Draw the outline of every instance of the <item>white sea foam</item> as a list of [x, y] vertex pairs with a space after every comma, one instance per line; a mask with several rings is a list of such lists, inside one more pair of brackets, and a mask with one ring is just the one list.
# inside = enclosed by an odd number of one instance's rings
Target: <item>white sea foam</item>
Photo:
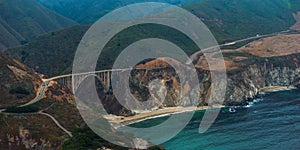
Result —
[[263, 101], [263, 98], [258, 98], [254, 99], [252, 102], [248, 102], [248, 105], [244, 106], [244, 108], [249, 108], [255, 105], [255, 104], [260, 102]]

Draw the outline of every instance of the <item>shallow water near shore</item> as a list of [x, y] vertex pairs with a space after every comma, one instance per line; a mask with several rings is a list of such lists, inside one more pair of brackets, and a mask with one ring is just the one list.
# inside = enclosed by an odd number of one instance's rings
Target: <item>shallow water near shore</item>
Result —
[[[193, 118], [185, 128], [179, 134], [169, 141], [161, 145], [168, 150], [177, 150], [220, 149], [300, 149], [300, 90], [292, 90], [288, 91], [274, 92], [263, 95], [261, 99], [254, 100], [249, 106], [236, 108], [236, 112], [232, 113], [228, 111], [228, 108], [223, 108], [217, 119], [210, 129], [203, 134], [199, 134], [198, 131], [199, 125], [205, 111], [197, 111]], [[164, 122], [169, 116], [155, 118], [129, 125], [133, 127], [144, 128], [154, 126]], [[168, 128], [172, 128], [171, 124]]]

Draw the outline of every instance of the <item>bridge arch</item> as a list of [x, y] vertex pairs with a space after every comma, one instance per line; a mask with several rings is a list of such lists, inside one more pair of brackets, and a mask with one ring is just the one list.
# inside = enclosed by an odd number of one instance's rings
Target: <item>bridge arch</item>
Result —
[[[84, 83], [83, 81], [90, 77], [96, 77], [97, 80], [100, 81], [106, 91], [108, 91], [111, 85], [109, 84], [111, 84], [110, 79], [110, 71], [106, 71], [108, 72], [104, 72], [89, 74], [77, 76], [74, 76], [73, 78], [73, 85], [71, 85], [75, 87], [73, 87], [73, 91], [75, 91], [79, 88], [82, 83]], [[102, 78], [100, 74], [104, 74], [102, 76]], [[74, 83], [76, 83], [76, 85], [74, 85]], [[74, 82], [75, 80], [76, 82]]]

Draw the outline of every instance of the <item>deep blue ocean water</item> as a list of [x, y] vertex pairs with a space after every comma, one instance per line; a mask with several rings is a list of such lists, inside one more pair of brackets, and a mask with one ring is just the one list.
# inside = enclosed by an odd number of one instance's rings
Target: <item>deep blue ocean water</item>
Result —
[[[209, 130], [202, 134], [198, 134], [198, 128], [203, 115], [203, 111], [196, 112], [193, 118], [183, 131], [181, 131], [176, 137], [161, 145], [168, 150], [195, 150], [206, 149], [210, 150], [221, 149], [239, 149], [259, 150], [264, 149], [300, 149], [300, 90], [292, 90], [290, 91], [274, 92], [263, 95], [261, 99], [256, 99], [251, 105], [251, 107], [243, 107], [237, 108], [235, 113], [230, 113], [227, 108], [222, 109], [222, 110], [216, 121]], [[137, 127], [144, 127], [156, 125], [167, 119], [169, 117], [161, 117], [141, 122], [131, 125]]]

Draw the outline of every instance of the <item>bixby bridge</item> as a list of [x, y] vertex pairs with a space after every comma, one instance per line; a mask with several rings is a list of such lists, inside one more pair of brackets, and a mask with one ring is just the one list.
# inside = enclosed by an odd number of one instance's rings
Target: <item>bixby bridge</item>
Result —
[[[109, 90], [111, 86], [111, 78], [112, 72], [116, 73], [120, 73], [128, 71], [135, 70], [146, 71], [156, 69], [163, 69], [158, 67], [159, 68], [135, 68], [115, 69], [103, 70], [99, 71], [80, 73], [74, 74], [70, 74], [53, 77], [48, 79], [44, 79], [44, 81], [48, 83], [50, 81], [56, 81], [61, 84], [65, 85], [71, 89], [72, 89], [72, 76], [77, 82], [75, 83], [79, 84], [85, 79], [88, 77], [93, 76], [97, 77], [103, 84], [105, 86], [105, 90]], [[282, 31], [269, 34], [262, 35], [258, 35], [242, 39], [227, 43], [207, 48], [197, 52], [193, 54], [190, 58], [195, 58], [195, 57], [201, 53], [208, 52], [212, 52], [216, 49], [218, 49], [221, 47], [235, 45], [235, 44], [247, 41], [260, 39], [263, 38], [293, 33], [297, 31], [289, 30], [285, 30], [287, 31]], [[187, 64], [193, 63], [188, 61]], [[76, 88], [80, 85], [75, 85]]]
[[[106, 91], [109, 91], [112, 86], [111, 77], [112, 79], [112, 74], [114, 74], [117, 76], [122, 76], [122, 74], [124, 74], [128, 73], [133, 70], [134, 70], [145, 73], [152, 70], [157, 70], [164, 69], [162, 67], [158, 67], [154, 68], [135, 68], [115, 69], [101, 70], [99, 71], [89, 72], [70, 74], [53, 77], [48, 79], [44, 79], [44, 82], [49, 83], [47, 82], [54, 81], [66, 86], [70, 89], [74, 89], [73, 88], [73, 82], [71, 81], [76, 81], [74, 84], [78, 84], [76, 85], [74, 85], [75, 87], [76, 88], [80, 86], [79, 84], [81, 84], [86, 78], [94, 76], [95, 77], [101, 82], [104, 87], [105, 92]], [[43, 85], [46, 86], [48, 85]]]
[[[42, 85], [39, 89], [36, 96], [33, 100], [28, 103], [21, 106], [27, 106], [37, 102], [38, 101], [43, 97], [46, 87], [48, 87], [50, 81], [56, 81], [61, 84], [66, 86], [71, 89], [73, 89], [72, 84], [72, 79], [74, 76], [74, 81], [76, 81], [75, 83], [79, 84], [87, 78], [91, 76], [93, 76], [97, 77], [97, 79], [101, 81], [104, 86], [106, 91], [110, 90], [111, 84], [111, 77], [112, 73], [123, 73], [129, 71], [135, 70], [146, 71], [158, 69], [158, 70], [163, 68], [159, 67], [157, 68], [153, 67], [155, 68], [135, 68], [115, 69], [104, 70], [98, 71], [81, 73], [62, 75], [54, 77], [47, 79], [43, 79], [44, 83]], [[264, 35], [258, 35], [251, 37], [246, 38], [231, 42], [223, 44], [216, 46], [210, 47], [206, 49], [204, 49], [193, 54], [190, 58], [194, 58], [198, 55], [205, 52], [212, 52], [217, 48], [227, 46], [234, 45], [238, 43], [247, 41], [251, 40], [255, 40], [263, 38], [281, 35], [288, 34], [292, 34], [295, 32], [299, 33], [297, 32], [299, 31], [287, 30], [286, 31], [282, 31]], [[192, 59], [189, 59], [191, 60], [185, 63], [190, 64]], [[75, 85], [76, 88], [80, 85]]]
[[[155, 70], [159, 70], [164, 69], [161, 67], [155, 67], [151, 68], [135, 68], [117, 69], [113, 69], [97, 71], [81, 73], [70, 74], [62, 75], [54, 77], [47, 79], [43, 79], [43, 83], [42, 84], [38, 90], [34, 99], [27, 103], [20, 106], [18, 107], [23, 107], [31, 105], [43, 99], [44, 93], [46, 92], [48, 85], [49, 87], [49, 82], [54, 81], [66, 86], [70, 89], [73, 89], [73, 83], [72, 81], [76, 81], [75, 84], [76, 82], [75, 88], [80, 86], [79, 84], [87, 78], [90, 77], [95, 77], [101, 82], [104, 87], [104, 91], [109, 91], [111, 87], [111, 80], [112, 74], [116, 74], [118, 76], [122, 76], [122, 73], [128, 73], [133, 70], [135, 70], [146, 73], [146, 75], [148, 71]], [[288, 31], [283, 31], [270, 34], [262, 35], [258, 35], [251, 37], [224, 44], [217, 46], [211, 47], [197, 52], [190, 57], [193, 58], [202, 53], [208, 51], [208, 52], [212, 52], [220, 47], [228, 46], [237, 44], [238, 43], [247, 41], [251, 40], [255, 40], [268, 37], [280, 35], [285, 34], [294, 34], [292, 33], [296, 31], [290, 30], [286, 30]], [[29, 113], [29, 115], [34, 114], [38, 114], [45, 115], [49, 117], [53, 120], [55, 124], [71, 137], [72, 137], [72, 133], [67, 130], [61, 125], [59, 123], [54, 117], [49, 114], [45, 113], [42, 111], [35, 113]], [[2, 109], [1, 108], [0, 113], [2, 113], [6, 111], [6, 109]], [[193, 63], [188, 61], [187, 64]]]

